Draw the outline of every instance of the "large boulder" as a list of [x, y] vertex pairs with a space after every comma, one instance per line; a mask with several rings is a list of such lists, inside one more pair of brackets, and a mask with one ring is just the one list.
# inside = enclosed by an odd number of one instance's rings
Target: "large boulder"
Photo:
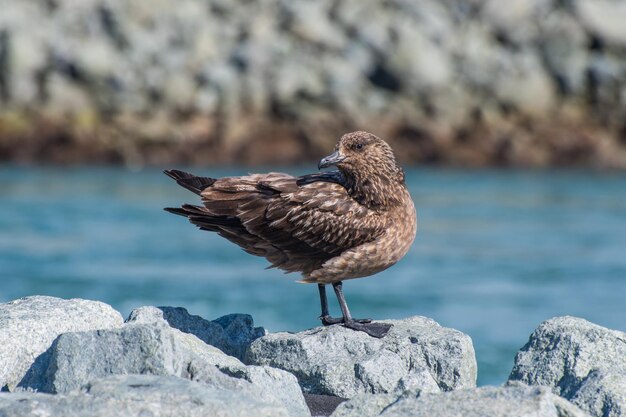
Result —
[[579, 318], [566, 316], [554, 318], [543, 322], [531, 335], [528, 342], [516, 355], [514, 367], [508, 380], [521, 382], [531, 385], [539, 385], [551, 388], [553, 392], [571, 401], [578, 406], [596, 416], [611, 417], [624, 415], [626, 411], [626, 333], [608, 329]]
[[288, 416], [292, 415], [288, 409], [278, 404], [265, 401], [246, 392], [230, 390], [171, 376], [137, 375], [123, 375], [94, 380], [81, 389], [67, 394], [54, 395], [28, 392], [0, 393], [0, 417], [48, 416], [53, 417], [72, 417], [109, 416], [142, 417], [146, 416], [161, 417], [169, 416], [184, 417], [218, 416], [223, 417], [257, 416], [261, 417]]
[[78, 299], [65, 300], [58, 298], [45, 296], [32, 296], [5, 303], [0, 305], [0, 387], [10, 390], [14, 389], [34, 362], [37, 357], [49, 348], [53, 341], [62, 333], [70, 332], [117, 328], [123, 325], [123, 317], [110, 306], [101, 302]]
[[360, 396], [340, 405], [331, 417], [371, 417], [375, 416], [412, 417], [430, 417], [434, 416], [443, 417], [517, 417], [522, 416], [545, 417], [589, 417], [586, 413], [567, 401], [553, 394], [546, 387], [532, 387], [521, 384], [514, 384], [502, 387], [485, 387], [459, 390], [445, 393], [417, 393], [417, 395], [408, 395], [394, 396], [390, 395]]
[[227, 354], [242, 360], [247, 349], [251, 342], [267, 333], [263, 327], [254, 327], [253, 318], [247, 314], [230, 314], [211, 321], [205, 319], [199, 316], [189, 314], [185, 308], [179, 307], [163, 307], [143, 306], [132, 311], [127, 322], [132, 323], [146, 323], [165, 322], [170, 326], [183, 332], [193, 334], [204, 342], [218, 348]]
[[246, 362], [250, 364], [265, 365], [285, 370], [295, 375], [305, 393], [333, 395], [345, 398], [350, 398], [360, 393], [389, 393], [415, 389], [431, 392], [447, 391], [475, 386], [477, 368], [473, 346], [470, 337], [456, 330], [442, 327], [432, 320], [422, 317], [414, 317], [403, 320], [389, 321], [393, 327], [384, 339], [373, 338], [364, 333], [337, 326], [313, 329], [294, 334], [288, 333], [275, 333], [259, 338], [251, 344], [246, 356]]
[[94, 379], [114, 375], [143, 374], [175, 376], [205, 383], [217, 389], [240, 391], [261, 401], [280, 405], [287, 408], [292, 416], [309, 415], [302, 393], [295, 377], [286, 372], [268, 367], [246, 366], [237, 359], [212, 346], [206, 344], [192, 334], [184, 333], [163, 323], [129, 323], [117, 329], [62, 334], [31, 369], [21, 383], [21, 387], [48, 393], [67, 393], [89, 383]]

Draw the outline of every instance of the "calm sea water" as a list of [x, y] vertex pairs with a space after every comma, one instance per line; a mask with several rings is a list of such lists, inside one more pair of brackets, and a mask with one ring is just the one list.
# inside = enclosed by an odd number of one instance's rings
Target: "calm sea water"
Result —
[[[343, 288], [355, 317], [397, 318], [420, 314], [471, 335], [479, 364], [479, 385], [503, 383], [512, 367], [514, 355], [541, 321], [559, 315], [575, 315], [614, 329], [626, 330], [626, 173], [561, 172], [464, 171], [409, 169], [407, 180], [418, 209], [419, 227], [417, 238], [409, 254], [396, 266], [373, 277], [347, 282]], [[182, 218], [165, 213], [161, 207], [196, 201], [196, 196], [180, 188], [157, 170], [131, 171], [112, 168], [20, 168], [0, 166], [0, 302], [35, 294], [94, 299], [109, 303], [126, 315], [140, 305], [184, 306], [192, 313], [211, 318], [234, 312], [251, 313], [257, 323], [272, 331], [296, 331], [318, 325], [319, 305], [316, 286], [294, 283], [298, 276], [265, 269], [266, 261], [249, 255], [219, 237], [196, 229]], [[195, 170], [210, 175], [245, 173], [247, 169], [223, 171]], [[281, 169], [288, 172], [303, 173], [301, 169]], [[333, 296], [331, 308], [339, 314]]]

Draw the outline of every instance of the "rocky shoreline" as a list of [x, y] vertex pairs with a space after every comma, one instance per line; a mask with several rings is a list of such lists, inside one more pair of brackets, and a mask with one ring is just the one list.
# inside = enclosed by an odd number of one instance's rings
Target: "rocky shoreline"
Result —
[[203, 416], [328, 416], [341, 417], [396, 416], [574, 416], [616, 417], [626, 415], [626, 335], [573, 317], [557, 317], [541, 323], [518, 353], [508, 382], [501, 386], [476, 387], [477, 366], [470, 337], [456, 330], [445, 328], [428, 318], [414, 317], [392, 322], [394, 326], [386, 338], [378, 339], [337, 326], [315, 328], [297, 333], [268, 333], [261, 327], [255, 327], [250, 315], [233, 314], [211, 321], [189, 314], [185, 309], [170, 307], [139, 307], [125, 321], [119, 313], [104, 303], [88, 300], [33, 296], [0, 305], [0, 417], [35, 416]]
[[0, 18], [0, 162], [113, 163], [133, 166], [174, 164], [286, 164], [312, 160], [327, 153], [341, 134], [353, 130], [368, 130], [390, 141], [404, 163], [445, 164], [459, 166], [574, 166], [626, 169], [626, 29], [626, 6], [611, 0], [510, 0], [505, 8], [499, 0], [445, 0], [371, 2], [322, 0], [316, 2], [187, 0], [140, 3], [128, 0], [38, 1], [5, 0]]

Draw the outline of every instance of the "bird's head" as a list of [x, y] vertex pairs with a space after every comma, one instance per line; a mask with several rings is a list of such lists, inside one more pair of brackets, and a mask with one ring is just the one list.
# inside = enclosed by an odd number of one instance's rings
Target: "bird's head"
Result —
[[358, 131], [344, 134], [337, 144], [332, 154], [320, 160], [318, 166], [320, 169], [331, 166], [335, 166], [341, 171], [351, 177], [362, 178], [371, 178], [374, 176], [380, 176], [385, 177], [390, 180], [397, 180], [404, 181], [404, 175], [401, 168], [397, 165], [395, 157], [391, 148], [386, 142], [373, 134], [362, 131]]

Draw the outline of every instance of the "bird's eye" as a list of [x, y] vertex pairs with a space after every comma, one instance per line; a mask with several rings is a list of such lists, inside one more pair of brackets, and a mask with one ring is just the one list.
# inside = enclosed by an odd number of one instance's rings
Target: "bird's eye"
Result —
[[361, 143], [357, 143], [355, 146], [355, 147], [357, 150], [361, 150], [363, 148], [363, 144]]

